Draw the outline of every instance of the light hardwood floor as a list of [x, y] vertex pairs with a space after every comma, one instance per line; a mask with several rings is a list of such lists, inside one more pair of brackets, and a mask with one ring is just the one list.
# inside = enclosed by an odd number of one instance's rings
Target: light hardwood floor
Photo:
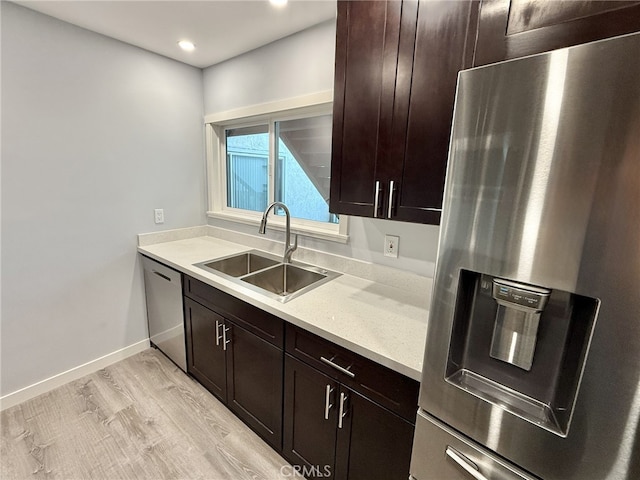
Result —
[[185, 374], [158, 351], [150, 349], [88, 376], [1, 412], [0, 476], [1, 480], [46, 478], [76, 480], [93, 479], [152, 479], [271, 480], [292, 478], [288, 463], [274, 451], [201, 386]]

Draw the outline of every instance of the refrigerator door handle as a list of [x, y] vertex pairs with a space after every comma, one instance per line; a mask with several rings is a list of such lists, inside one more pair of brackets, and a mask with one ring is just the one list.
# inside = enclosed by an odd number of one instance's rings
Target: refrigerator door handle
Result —
[[446, 455], [459, 465], [461, 467], [474, 478], [477, 480], [488, 480], [479, 470], [478, 466], [463, 455], [461, 454], [450, 446], [447, 446], [445, 451]]

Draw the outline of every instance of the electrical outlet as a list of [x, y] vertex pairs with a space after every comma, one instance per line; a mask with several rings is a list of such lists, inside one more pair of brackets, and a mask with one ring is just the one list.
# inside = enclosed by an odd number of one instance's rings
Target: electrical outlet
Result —
[[164, 210], [162, 209], [154, 209], [154, 219], [156, 224], [160, 224], [164, 223]]
[[398, 257], [399, 237], [397, 236], [385, 235], [384, 246], [384, 256], [396, 258]]

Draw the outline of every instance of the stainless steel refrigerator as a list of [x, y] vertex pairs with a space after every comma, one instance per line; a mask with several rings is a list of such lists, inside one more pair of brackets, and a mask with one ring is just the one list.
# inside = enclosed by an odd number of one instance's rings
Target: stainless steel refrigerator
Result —
[[445, 198], [411, 466], [411, 476], [419, 480], [539, 478], [545, 480], [640, 479], [640, 34], [633, 34], [460, 72], [445, 189]]

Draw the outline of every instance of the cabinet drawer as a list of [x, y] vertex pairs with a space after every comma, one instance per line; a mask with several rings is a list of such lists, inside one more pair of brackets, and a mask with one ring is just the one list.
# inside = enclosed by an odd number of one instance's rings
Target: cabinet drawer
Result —
[[390, 369], [293, 325], [287, 323], [286, 330], [286, 352], [319, 370], [357, 392], [394, 412], [414, 424], [417, 410], [419, 386], [418, 382]]
[[183, 287], [185, 295], [223, 316], [274, 345], [280, 348], [284, 348], [284, 321], [279, 318], [200, 281], [185, 275]]

